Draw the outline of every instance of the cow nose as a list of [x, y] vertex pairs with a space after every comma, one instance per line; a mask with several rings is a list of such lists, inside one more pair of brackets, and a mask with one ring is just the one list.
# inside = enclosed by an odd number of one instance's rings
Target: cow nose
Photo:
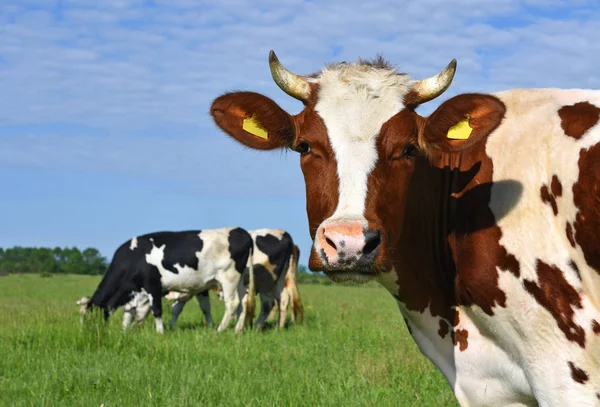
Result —
[[366, 255], [375, 252], [381, 243], [381, 231], [378, 229], [369, 229], [364, 232], [365, 245], [363, 249], [363, 254]]
[[362, 222], [337, 222], [333, 224], [323, 226], [319, 238], [321, 248], [325, 255], [327, 263], [331, 266], [340, 266], [344, 265], [349, 266], [358, 262], [373, 261], [377, 255], [380, 246], [382, 242], [382, 232], [378, 229], [365, 229]]

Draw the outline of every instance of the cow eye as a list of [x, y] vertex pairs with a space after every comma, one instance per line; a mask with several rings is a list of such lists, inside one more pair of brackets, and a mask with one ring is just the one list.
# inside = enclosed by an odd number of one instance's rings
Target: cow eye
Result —
[[302, 155], [308, 153], [310, 150], [310, 145], [305, 141], [303, 140], [296, 146], [295, 151], [299, 152]]
[[413, 157], [417, 154], [418, 150], [416, 146], [414, 144], [410, 143], [411, 144], [407, 144], [404, 148], [402, 154], [403, 157]]
[[408, 159], [412, 158], [417, 155], [418, 151], [418, 147], [412, 143], [408, 143], [404, 148], [400, 154], [398, 149], [390, 158], [391, 161], [396, 161], [404, 159]]

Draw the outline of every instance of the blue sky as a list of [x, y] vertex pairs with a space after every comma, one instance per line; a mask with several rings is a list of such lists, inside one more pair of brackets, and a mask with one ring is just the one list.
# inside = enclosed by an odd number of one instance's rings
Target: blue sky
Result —
[[260, 91], [294, 114], [302, 105], [281, 92], [271, 79], [267, 61], [269, 49], [274, 49], [283, 63], [296, 73], [312, 73], [330, 61], [382, 55], [416, 79], [439, 72], [454, 57], [459, 62], [454, 83], [443, 97], [420, 108], [421, 114], [429, 114], [441, 101], [462, 92], [490, 92], [518, 87], [600, 88], [600, 2], [579, 0], [446, 0], [375, 1], [261, 0], [3, 0], [0, 4], [0, 183], [0, 246], [96, 246], [108, 259], [119, 244], [135, 235], [160, 230], [202, 229], [238, 225], [249, 229], [267, 227], [288, 229], [302, 250], [301, 263], [306, 264], [311, 241], [305, 211], [304, 184], [296, 153], [258, 153], [241, 147], [218, 131], [207, 113], [212, 100], [223, 92], [238, 89]]

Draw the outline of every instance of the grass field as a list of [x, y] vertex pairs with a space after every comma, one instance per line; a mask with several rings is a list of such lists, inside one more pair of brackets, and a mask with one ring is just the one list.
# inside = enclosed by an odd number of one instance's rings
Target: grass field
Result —
[[[0, 406], [196, 406], [458, 406], [442, 375], [419, 352], [409, 335], [393, 299], [382, 288], [311, 285], [300, 285], [300, 292], [306, 308], [306, 320], [301, 326], [289, 326], [282, 333], [272, 329], [261, 333], [251, 332], [236, 337], [232, 329], [219, 335], [203, 326], [203, 318], [196, 301], [188, 303], [174, 330], [166, 330], [164, 336], [156, 335], [151, 315], [143, 326], [134, 328], [126, 334], [121, 333], [122, 310], [117, 311], [105, 328], [100, 316], [91, 320], [81, 330], [76, 300], [83, 295], [91, 295], [100, 277], [74, 276], [58, 276], [43, 278], [38, 275], [13, 275], [0, 278]], [[214, 320], [218, 323], [223, 313], [222, 303], [211, 293]], [[164, 320], [170, 319], [169, 305], [164, 301]]]

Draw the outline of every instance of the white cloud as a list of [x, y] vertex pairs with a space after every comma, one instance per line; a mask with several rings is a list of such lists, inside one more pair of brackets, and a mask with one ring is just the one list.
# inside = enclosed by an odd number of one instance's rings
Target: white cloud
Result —
[[[176, 178], [182, 167], [187, 173], [207, 171], [216, 162], [231, 161], [230, 176], [240, 178], [240, 165], [251, 173], [263, 171], [262, 165], [275, 165], [297, 175], [297, 162], [274, 155], [254, 155], [225, 140], [207, 115], [210, 102], [221, 93], [233, 89], [250, 89], [269, 95], [294, 114], [301, 105], [283, 94], [270, 79], [267, 61], [268, 50], [275, 49], [283, 63], [297, 73], [311, 73], [332, 60], [352, 60], [381, 53], [415, 79], [435, 74], [453, 58], [458, 58], [458, 74], [446, 97], [467, 91], [493, 91], [517, 86], [538, 87], [599, 87], [600, 43], [595, 39], [600, 28], [600, 14], [591, 1], [527, 0], [503, 0], [484, 2], [479, 0], [441, 1], [437, 0], [358, 2], [339, 0], [306, 2], [299, 0], [274, 1], [226, 0], [211, 3], [188, 0], [155, 0], [152, 6], [141, 0], [66, 0], [60, 1], [6, 1], [0, 10], [0, 122], [0, 149], [4, 166], [59, 165], [101, 171], [118, 171], [137, 174], [144, 154], [154, 159], [148, 167], [157, 174]], [[81, 127], [81, 134], [50, 135], [54, 130], [33, 134], [14, 127], [36, 125], [40, 128], [58, 123]], [[110, 138], [102, 139], [84, 136], [90, 128]], [[419, 111], [427, 114], [438, 104], [437, 100]], [[194, 163], [194, 151], [201, 151], [202, 164]], [[271, 170], [269, 181], [282, 185]], [[132, 158], [123, 151], [143, 152]], [[160, 138], [156, 129], [166, 130]], [[333, 47], [340, 51], [333, 59]], [[257, 182], [254, 176], [243, 181]], [[139, 139], [141, 133], [152, 137]]]

